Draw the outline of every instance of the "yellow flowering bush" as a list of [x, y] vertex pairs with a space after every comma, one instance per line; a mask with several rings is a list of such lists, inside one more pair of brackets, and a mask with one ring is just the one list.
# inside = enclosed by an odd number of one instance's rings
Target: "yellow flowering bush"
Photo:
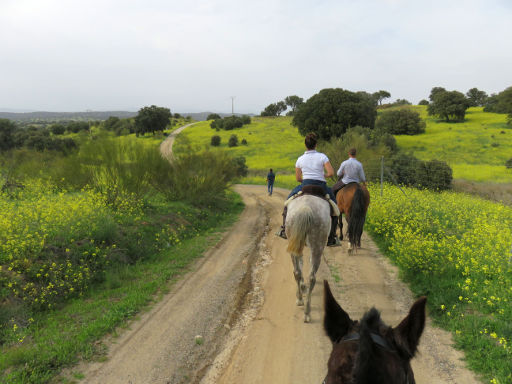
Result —
[[108, 235], [109, 227], [116, 226], [115, 221], [122, 221], [125, 216], [133, 215], [141, 207], [132, 201], [124, 202], [126, 210], [118, 209], [115, 216], [106, 204], [101, 194], [88, 190], [73, 193], [55, 190], [51, 185], [39, 180], [25, 182], [25, 187], [14, 194], [0, 193], [0, 300], [10, 297], [21, 300], [31, 307], [40, 308], [49, 308], [60, 299], [82, 293], [93, 279], [104, 269], [108, 262], [109, 247], [102, 238]]
[[[381, 197], [379, 185], [370, 186], [371, 199], [366, 228], [370, 231], [395, 263], [399, 266], [405, 278], [410, 281], [419, 294], [427, 293], [435, 315], [451, 329], [462, 345], [475, 344], [465, 351], [469, 354], [487, 347], [490, 359], [500, 362], [504, 368], [492, 368], [498, 370], [512, 368], [512, 330], [509, 325], [512, 314], [512, 208], [501, 204], [454, 192], [436, 192], [405, 188], [405, 196], [397, 187], [385, 185]], [[480, 355], [474, 355], [477, 362]], [[486, 326], [485, 332], [480, 331]]]

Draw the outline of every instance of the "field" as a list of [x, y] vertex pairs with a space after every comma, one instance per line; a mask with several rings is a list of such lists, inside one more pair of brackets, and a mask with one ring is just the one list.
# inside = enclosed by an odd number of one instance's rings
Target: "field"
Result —
[[427, 125], [425, 134], [411, 136], [405, 135], [395, 136], [400, 148], [412, 151], [414, 155], [423, 160], [435, 159], [445, 161], [453, 168], [453, 178], [481, 182], [512, 183], [512, 169], [505, 168], [505, 162], [512, 157], [512, 131], [511, 126], [506, 124], [507, 116], [503, 114], [499, 114], [483, 112], [482, 108], [469, 108], [466, 114], [466, 121], [459, 123], [448, 123], [439, 121], [427, 115], [426, 107], [422, 106], [413, 107], [421, 114]]
[[[227, 151], [235, 156], [245, 156], [249, 170], [249, 175], [241, 182], [249, 184], [261, 184], [265, 183], [267, 173], [271, 167], [276, 174], [276, 186], [290, 188], [296, 185], [294, 170], [295, 161], [304, 151], [304, 140], [295, 127], [291, 127], [291, 118], [287, 117], [272, 118], [254, 117], [251, 124], [232, 131], [216, 131], [210, 128], [210, 122], [206, 121], [198, 123], [182, 132], [175, 143], [175, 150], [178, 154], [186, 151], [188, 145], [201, 149], [207, 148], [214, 149], [210, 145], [211, 137], [217, 135], [221, 137], [221, 144], [218, 149]], [[237, 134], [239, 143], [245, 139], [249, 145], [240, 145], [236, 147], [228, 147], [228, 139], [233, 134]]]
[[437, 322], [452, 331], [458, 347], [464, 349], [469, 363], [477, 372], [484, 372], [489, 379], [496, 379], [498, 383], [512, 383], [512, 327], [510, 321], [512, 317], [512, 208], [459, 193], [449, 192], [437, 193], [405, 188], [407, 197], [395, 187], [386, 186], [382, 198], [379, 186], [371, 186], [372, 199], [366, 227], [384, 251], [400, 268], [403, 277], [417, 294], [428, 294], [430, 314]]

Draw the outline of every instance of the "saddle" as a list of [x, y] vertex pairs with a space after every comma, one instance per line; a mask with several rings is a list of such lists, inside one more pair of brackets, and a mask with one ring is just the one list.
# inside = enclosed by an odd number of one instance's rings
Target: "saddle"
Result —
[[340, 216], [340, 212], [338, 207], [335, 202], [330, 199], [329, 195], [324, 193], [323, 187], [316, 185], [307, 185], [302, 187], [302, 190], [288, 199], [285, 203], [285, 207], [287, 207], [290, 201], [305, 195], [312, 195], [323, 199], [329, 202], [330, 206], [331, 216]]
[[306, 185], [302, 187], [302, 194], [305, 195], [312, 195], [324, 198], [325, 197], [325, 193], [323, 188], [321, 186], [315, 185]]

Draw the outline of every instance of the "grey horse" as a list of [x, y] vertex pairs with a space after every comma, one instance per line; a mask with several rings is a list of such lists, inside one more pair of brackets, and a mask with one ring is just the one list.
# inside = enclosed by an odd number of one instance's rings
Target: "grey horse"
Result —
[[[326, 245], [331, 226], [330, 205], [325, 199], [315, 196], [309, 195], [305, 195], [287, 202], [286, 233], [288, 240], [288, 245], [287, 250], [291, 255], [294, 268], [294, 274], [297, 285], [297, 299], [296, 303], [300, 306], [304, 305], [303, 298], [303, 294], [306, 293], [306, 303], [304, 309], [304, 322], [310, 322], [310, 308], [311, 294], [315, 285], [316, 279], [315, 275], [320, 265], [322, 254]], [[311, 252], [310, 261], [311, 269], [309, 277], [309, 288], [305, 285], [302, 273], [303, 259], [303, 249], [307, 242]]]

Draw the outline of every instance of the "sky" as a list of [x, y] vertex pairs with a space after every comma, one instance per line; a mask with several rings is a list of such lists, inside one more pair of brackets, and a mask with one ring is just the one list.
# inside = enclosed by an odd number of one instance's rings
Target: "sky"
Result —
[[474, 86], [489, 93], [499, 92], [512, 85], [512, 0], [445, 0], [439, 1], [379, 0], [253, 0], [0, 0], [0, 110], [77, 111], [136, 110], [149, 105], [168, 107], [173, 113], [203, 112], [259, 113], [269, 104], [294, 94], [307, 99], [326, 87], [371, 92], [385, 90], [391, 93], [391, 100], [406, 99], [415, 104], [429, 95], [435, 85], [465, 93]]

